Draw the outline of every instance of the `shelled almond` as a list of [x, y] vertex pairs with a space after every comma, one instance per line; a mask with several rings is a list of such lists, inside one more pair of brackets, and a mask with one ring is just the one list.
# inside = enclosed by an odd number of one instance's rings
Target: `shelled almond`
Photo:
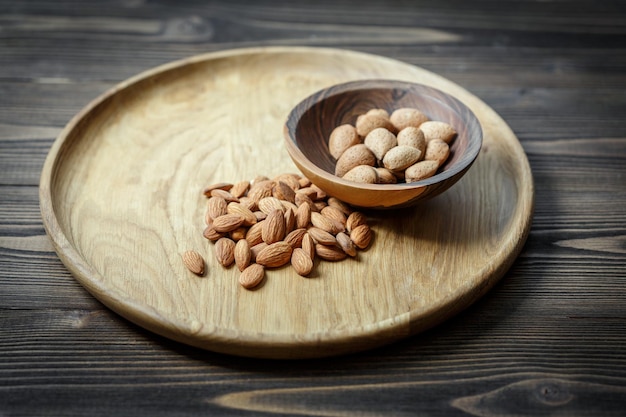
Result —
[[[447, 122], [431, 120], [417, 108], [398, 108], [390, 114], [385, 109], [371, 109], [364, 114], [358, 116], [354, 125], [344, 124], [336, 127], [330, 134], [328, 145], [330, 154], [336, 159], [335, 175], [353, 182], [376, 184], [391, 184], [399, 182], [412, 182], [421, 180], [436, 174], [437, 170], [445, 163], [450, 154], [450, 145], [457, 134], [456, 130]], [[423, 164], [424, 160], [436, 162], [437, 167], [433, 170], [433, 163]]]
[[[251, 289], [259, 285], [266, 275], [266, 270], [290, 264], [297, 275], [308, 276], [313, 271], [315, 258], [328, 261], [339, 261], [349, 257], [357, 257], [357, 251], [369, 247], [372, 237], [372, 231], [364, 214], [354, 210], [347, 204], [333, 197], [327, 196], [325, 192], [305, 178], [297, 174], [281, 174], [271, 179], [263, 176], [234, 183], [218, 183], [207, 187], [203, 191], [208, 200], [204, 219], [206, 224], [202, 235], [214, 244], [216, 260], [226, 269], [235, 264], [240, 273], [239, 283], [243, 288]], [[186, 255], [186, 266], [195, 273], [200, 270], [198, 260], [190, 261], [190, 256]]]

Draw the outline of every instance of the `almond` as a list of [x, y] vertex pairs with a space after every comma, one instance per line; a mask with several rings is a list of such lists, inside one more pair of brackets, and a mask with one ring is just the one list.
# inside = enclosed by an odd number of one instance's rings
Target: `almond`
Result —
[[388, 130], [384, 128], [376, 128], [369, 133], [365, 138], [363, 143], [369, 148], [378, 160], [382, 160], [385, 154], [392, 148], [398, 144], [396, 136]]
[[410, 146], [420, 150], [423, 154], [426, 144], [426, 140], [423, 131], [419, 128], [410, 126], [403, 129], [398, 133], [397, 138], [397, 145]]
[[224, 233], [221, 233], [215, 230], [215, 228], [213, 225], [209, 225], [204, 229], [203, 234], [203, 236], [207, 239], [211, 241], [216, 241], [221, 238], [224, 237]]
[[343, 232], [341, 232], [336, 235], [336, 239], [339, 246], [348, 256], [353, 257], [357, 256], [357, 249], [354, 243], [348, 235]]
[[263, 222], [259, 222], [251, 226], [248, 230], [245, 238], [248, 242], [251, 247], [263, 242], [262, 234]]
[[302, 248], [297, 248], [293, 250], [291, 257], [291, 264], [294, 269], [299, 275], [304, 276], [308, 276], [311, 272], [313, 268], [313, 262], [311, 258]]
[[269, 213], [266, 219], [262, 222], [262, 226], [261, 233], [263, 241], [269, 245], [282, 240], [285, 236], [285, 221], [283, 212], [279, 209], [275, 209]]
[[316, 191], [316, 196], [311, 198], [314, 200], [321, 200], [327, 198], [328, 196], [326, 192], [316, 185], [315, 184], [311, 184], [310, 187], [312, 190]]
[[262, 242], [250, 247], [251, 257], [251, 263], [256, 262], [256, 258], [259, 252], [268, 246], [265, 242]]
[[350, 233], [350, 238], [359, 249], [364, 249], [368, 247], [371, 241], [372, 237], [372, 231], [368, 225], [363, 224], [356, 227]]
[[342, 211], [335, 207], [331, 206], [326, 206], [319, 212], [324, 216], [330, 219], [340, 223], [344, 227], [345, 227], [347, 219], [346, 215]]
[[378, 175], [376, 170], [374, 167], [366, 165], [359, 165], [349, 170], [342, 178], [349, 181], [365, 184], [376, 184], [378, 181]]
[[307, 187], [311, 185], [311, 181], [306, 177], [305, 176], [301, 176], [298, 181], [301, 189], [302, 188]]
[[389, 170], [383, 167], [376, 167], [375, 170], [376, 170], [377, 178], [377, 183], [382, 184], [393, 184], [397, 183], [397, 178], [392, 171]]
[[283, 182], [289, 186], [293, 191], [295, 191], [300, 188], [300, 184], [299, 179], [300, 179], [300, 175], [293, 173], [283, 173], [274, 178], [273, 181], [278, 182]]
[[256, 223], [257, 219], [253, 212], [249, 208], [245, 206], [240, 203], [232, 202], [227, 204], [227, 214], [234, 214], [243, 217], [243, 226], [250, 226]]
[[373, 115], [384, 118], [389, 119], [389, 114], [387, 110], [380, 108], [375, 108], [368, 110], [366, 113], [366, 115]]
[[227, 204], [226, 200], [222, 197], [212, 197], [208, 199], [207, 206], [207, 213], [210, 218], [214, 220], [214, 219], [228, 213], [227, 212]]
[[313, 260], [315, 256], [315, 245], [314, 241], [308, 232], [303, 235], [303, 237], [301, 243], [301, 247], [308, 256]]
[[356, 211], [355, 211], [349, 215], [346, 221], [346, 228], [348, 232], [350, 232], [358, 226], [367, 224], [367, 218], [363, 213]]
[[334, 128], [330, 135], [328, 143], [329, 153], [337, 160], [346, 149], [361, 142], [360, 138], [355, 127], [349, 124], [344, 124]]
[[423, 133], [427, 142], [434, 139], [438, 139], [442, 140], [447, 143], [449, 143], [456, 137], [457, 133], [455, 129], [450, 125], [444, 122], [438, 121], [428, 121], [421, 124], [419, 128]]
[[236, 245], [234, 241], [228, 238], [224, 237], [216, 241], [215, 247], [215, 251], [216, 257], [219, 263], [225, 267], [228, 267], [233, 264], [234, 260], [234, 251]]
[[393, 148], [387, 152], [383, 159], [383, 163], [384, 167], [392, 171], [396, 171], [403, 170], [417, 162], [423, 154], [420, 150], [410, 146], [401, 145]]
[[222, 183], [216, 183], [209, 186], [204, 189], [203, 194], [208, 197], [211, 195], [211, 191], [212, 191], [216, 189], [220, 189], [226, 191], [230, 190], [233, 186], [233, 184], [225, 182], [220, 182]]
[[256, 263], [257, 263], [266, 267], [279, 267], [284, 265], [290, 261], [293, 249], [289, 243], [283, 241], [279, 241], [268, 245], [268, 246], [260, 250], [256, 256]]
[[248, 191], [247, 196], [257, 203], [263, 198], [272, 196], [272, 190], [274, 185], [273, 181], [267, 180], [261, 180], [261, 181], [253, 183]]
[[311, 217], [311, 208], [309, 204], [301, 204], [297, 209], [295, 214], [296, 222], [296, 228], [305, 228], [309, 225]]
[[303, 238], [307, 230], [303, 228], [299, 228], [292, 231], [288, 234], [287, 235], [284, 240], [285, 242], [290, 244], [294, 249], [301, 246]]
[[317, 199], [317, 190], [312, 187], [313, 186], [310, 186], [299, 189], [296, 193], [297, 194], [301, 194], [305, 195], [312, 200]]
[[250, 182], [248, 181], [241, 181], [239, 182], [234, 184], [232, 188], [229, 190], [231, 194], [235, 197], [240, 198], [244, 196], [246, 194], [250, 187]]
[[245, 269], [241, 272], [239, 279], [239, 284], [246, 289], [251, 289], [259, 285], [263, 280], [265, 273], [265, 268], [261, 265], [255, 263], [250, 265]]
[[429, 160], [436, 161], [439, 167], [446, 161], [450, 153], [449, 145], [441, 139], [432, 139], [427, 143], [425, 152], [424, 157], [425, 160]]
[[336, 227], [331, 220], [327, 217], [318, 212], [311, 212], [311, 224], [315, 227], [323, 230], [329, 233], [333, 234], [337, 233], [335, 230]]
[[236, 265], [241, 272], [251, 263], [252, 255], [250, 250], [250, 246], [247, 240], [243, 239], [237, 242], [235, 246], [234, 255], [234, 260]]
[[327, 205], [335, 207], [344, 213], [344, 214], [349, 215], [353, 211], [348, 204], [340, 200], [335, 197], [328, 197], [327, 201]]
[[424, 122], [428, 121], [428, 117], [418, 110], [414, 108], [400, 108], [392, 112], [389, 119], [398, 131], [400, 131], [409, 126], [418, 127]]
[[281, 202], [278, 198], [271, 196], [262, 198], [258, 202], [259, 210], [267, 214], [274, 210], [280, 210], [282, 214], [285, 209]]
[[335, 237], [330, 233], [326, 231], [316, 227], [310, 227], [307, 231], [308, 234], [313, 240], [316, 244], [329, 245], [334, 245], [337, 243]]
[[284, 213], [285, 230], [285, 234], [288, 234], [294, 230], [296, 225], [295, 210], [292, 208], [288, 208]]
[[227, 202], [238, 201], [238, 198], [234, 197], [231, 193], [222, 189], [215, 189], [210, 192], [210, 196], [213, 197], [220, 197], [224, 198]]
[[242, 216], [235, 214], [225, 214], [214, 219], [212, 225], [218, 233], [227, 233], [237, 228], [243, 224], [244, 220]]
[[272, 196], [280, 200], [288, 201], [294, 204], [295, 200], [295, 193], [294, 189], [282, 181], [278, 181], [272, 189]]
[[437, 171], [439, 167], [439, 163], [437, 161], [429, 160], [425, 160], [417, 163], [413, 165], [406, 169], [405, 174], [405, 182], [414, 182], [422, 180], [430, 177], [434, 175]]
[[337, 246], [331, 246], [319, 244], [315, 244], [315, 249], [316, 255], [325, 260], [332, 261], [337, 261], [345, 259], [347, 256], [343, 250]]
[[241, 226], [228, 233], [228, 235], [232, 240], [236, 242], [242, 239], [245, 239], [247, 232], [248, 228], [243, 226]]
[[375, 114], [365, 114], [357, 117], [355, 125], [357, 132], [361, 137], [365, 137], [373, 130], [377, 128], [385, 128], [393, 132], [397, 132], [396, 128], [387, 116]]
[[365, 165], [374, 166], [376, 163], [376, 158], [374, 155], [365, 144], [357, 144], [347, 149], [336, 162], [335, 169], [335, 175], [341, 177], [353, 168], [359, 165]]
[[310, 209], [310, 211], [316, 211], [317, 209], [312, 199], [306, 195], [304, 194], [297, 193], [295, 199], [295, 204], [299, 207], [304, 204], [308, 205]]
[[188, 270], [195, 274], [199, 276], [203, 275], [205, 270], [205, 262], [202, 256], [197, 252], [193, 250], [189, 250], [182, 254], [182, 259], [185, 266]]

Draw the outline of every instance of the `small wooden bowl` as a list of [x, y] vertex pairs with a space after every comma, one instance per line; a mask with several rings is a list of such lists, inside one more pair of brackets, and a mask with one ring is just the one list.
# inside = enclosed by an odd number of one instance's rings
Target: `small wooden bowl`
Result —
[[[290, 112], [284, 128], [287, 150], [293, 161], [305, 176], [327, 193], [357, 207], [384, 209], [405, 207], [433, 197], [448, 189], [464, 175], [478, 156], [482, 143], [482, 131], [479, 121], [469, 108], [453, 97], [439, 90], [424, 85], [400, 81], [376, 79], [348, 82], [324, 89], [304, 99]], [[435, 175], [427, 179], [411, 183], [385, 184], [362, 184], [348, 181], [334, 175], [335, 160], [328, 151], [328, 138], [334, 128], [345, 123], [354, 125], [357, 117], [373, 108], [382, 108], [389, 112], [402, 107], [416, 108], [427, 115], [431, 120], [443, 121], [453, 126], [457, 132], [457, 136], [451, 144], [449, 158]]]

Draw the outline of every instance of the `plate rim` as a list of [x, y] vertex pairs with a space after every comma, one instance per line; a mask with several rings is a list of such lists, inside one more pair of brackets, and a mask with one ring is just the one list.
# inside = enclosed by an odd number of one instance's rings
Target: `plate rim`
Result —
[[[432, 327], [459, 313], [481, 297], [495, 285], [510, 268], [521, 251], [529, 235], [534, 211], [534, 183], [528, 160], [519, 140], [506, 123], [494, 110], [461, 86], [430, 71], [396, 59], [369, 53], [337, 48], [301, 46], [275, 46], [271, 47], [252, 47], [229, 49], [204, 53], [165, 63], [143, 71], [113, 86], [93, 99], [71, 118], [54, 141], [46, 157], [41, 173], [39, 187], [40, 211], [45, 229], [59, 258], [77, 281], [94, 297], [119, 315], [152, 332], [189, 345], [218, 352], [237, 355], [287, 359], [331, 356], [364, 350], [388, 344]], [[289, 333], [247, 333], [214, 327], [208, 330], [202, 323], [177, 316], [178, 321], [162, 315], [152, 307], [124, 295], [106, 285], [106, 279], [82, 257], [77, 249], [70, 242], [59, 223], [54, 208], [52, 190], [55, 170], [60, 154], [67, 139], [80, 122], [99, 106], [125, 89], [154, 76], [186, 66], [213, 60], [244, 55], [269, 53], [311, 53], [350, 54], [364, 58], [386, 60], [396, 65], [418, 68], [465, 92], [474, 105], [482, 106], [499, 118], [516, 140], [511, 144], [520, 155], [521, 171], [528, 177], [518, 183], [521, 187], [518, 191], [519, 201], [515, 208], [511, 221], [518, 233], [503, 242], [507, 248], [498, 252], [500, 258], [486, 266], [474, 276], [480, 277], [481, 286], [473, 291], [456, 291], [425, 310], [413, 310], [363, 326], [338, 339], [328, 337], [332, 332], [307, 333], [296, 340]], [[302, 349], [299, 353], [289, 353], [292, 348]], [[450, 306], [443, 315], [439, 314], [444, 306]], [[256, 355], [250, 355], [251, 347], [257, 350]], [[316, 354], [317, 348], [323, 345], [324, 349]], [[431, 316], [437, 316], [435, 321], [427, 320]]]

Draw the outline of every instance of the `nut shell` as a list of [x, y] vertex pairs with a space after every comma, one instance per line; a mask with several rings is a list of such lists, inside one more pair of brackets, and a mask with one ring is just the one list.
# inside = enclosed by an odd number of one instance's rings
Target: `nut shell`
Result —
[[357, 144], [347, 149], [337, 161], [335, 168], [335, 175], [341, 177], [342, 177], [351, 169], [359, 165], [365, 165], [374, 166], [376, 163], [376, 158], [366, 145], [362, 144]]

